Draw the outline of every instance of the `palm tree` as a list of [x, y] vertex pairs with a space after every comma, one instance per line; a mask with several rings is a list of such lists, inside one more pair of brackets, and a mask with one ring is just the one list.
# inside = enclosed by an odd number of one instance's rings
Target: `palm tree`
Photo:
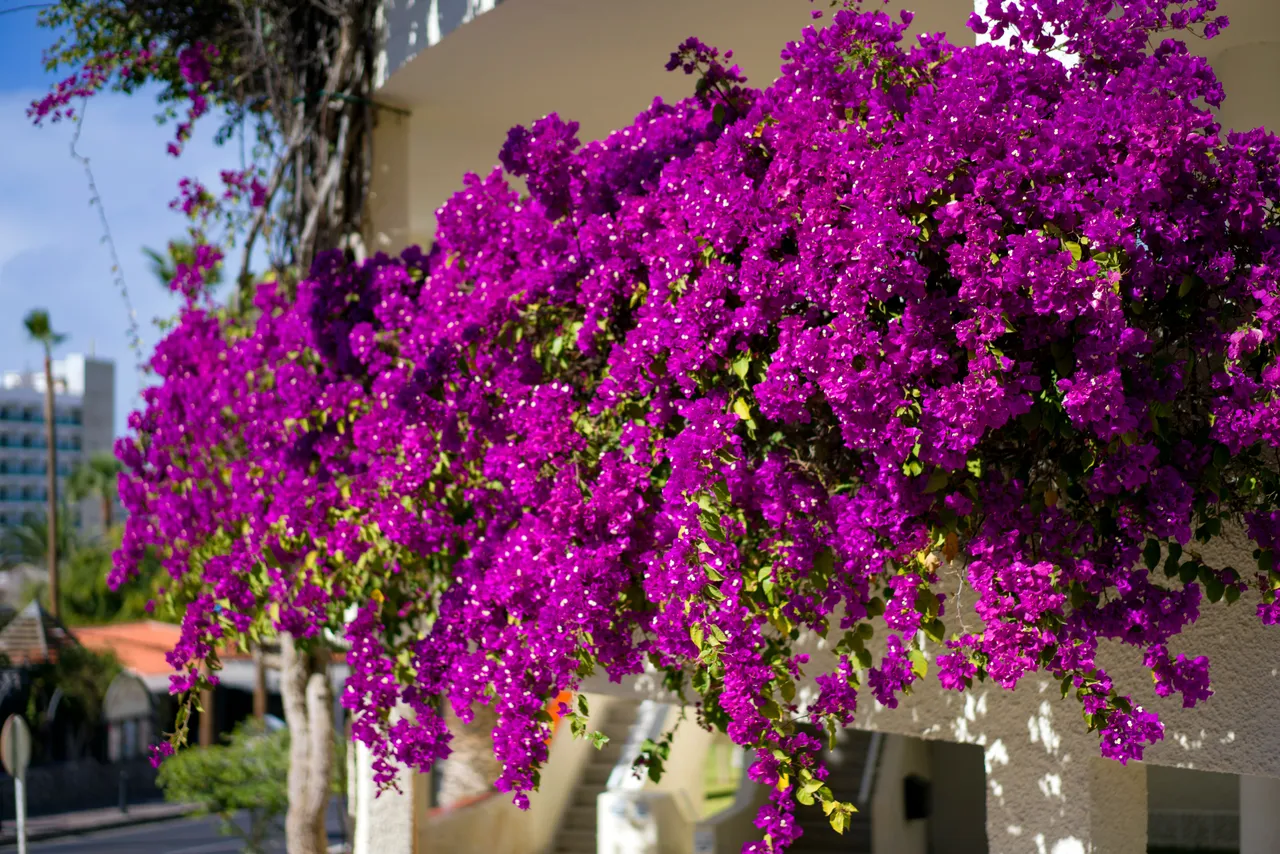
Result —
[[[30, 514], [20, 523], [5, 529], [0, 539], [0, 569], [7, 569], [22, 565], [36, 566], [47, 564], [50, 533], [46, 515]], [[77, 544], [67, 508], [64, 504], [58, 511], [53, 535], [57, 538], [57, 554], [60, 561], [65, 562], [75, 549]]]
[[67, 484], [69, 496], [74, 502], [97, 496], [100, 502], [104, 535], [113, 525], [113, 511], [117, 494], [117, 478], [121, 468], [119, 461], [109, 452], [97, 452], [86, 460], [80, 462], [72, 469]]
[[66, 336], [53, 331], [48, 312], [42, 309], [31, 310], [23, 322], [31, 339], [42, 346], [44, 354], [45, 392], [44, 408], [45, 434], [47, 449], [47, 555], [49, 579], [50, 613], [56, 620], [59, 616], [57, 486], [55, 411], [54, 403], [55, 391], [52, 364], [53, 348], [65, 340]]

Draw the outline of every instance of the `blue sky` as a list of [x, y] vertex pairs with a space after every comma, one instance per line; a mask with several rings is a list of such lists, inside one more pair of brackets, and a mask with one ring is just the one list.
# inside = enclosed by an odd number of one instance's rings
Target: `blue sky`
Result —
[[[25, 112], [29, 103], [57, 80], [42, 69], [41, 54], [52, 34], [38, 27], [34, 10], [0, 14], [0, 307], [0, 370], [38, 366], [41, 352], [27, 340], [21, 321], [31, 308], [48, 308], [55, 327], [69, 336], [59, 353], [89, 352], [116, 361], [117, 434], [123, 431], [127, 413], [137, 406], [140, 381], [127, 336], [128, 319], [120, 293], [112, 281], [111, 264], [96, 211], [90, 206], [85, 171], [68, 153], [73, 127], [67, 123], [33, 127]], [[183, 235], [185, 220], [168, 209], [180, 178], [192, 175], [212, 184], [220, 169], [238, 164], [238, 152], [216, 148], [210, 140], [213, 125], [197, 126], [196, 137], [179, 159], [164, 153], [172, 130], [155, 124], [156, 103], [144, 92], [128, 98], [108, 93], [95, 96], [87, 106], [79, 150], [90, 158], [137, 316], [146, 354], [158, 338], [153, 320], [174, 314], [179, 302], [153, 279], [141, 247], [163, 248], [168, 240]], [[30, 0], [0, 0], [1, 12]]]

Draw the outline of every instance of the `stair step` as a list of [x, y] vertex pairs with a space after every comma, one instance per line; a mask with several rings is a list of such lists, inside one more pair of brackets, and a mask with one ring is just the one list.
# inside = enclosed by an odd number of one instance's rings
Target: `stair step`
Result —
[[569, 804], [561, 819], [552, 848], [553, 854], [596, 854], [597, 799], [606, 789], [607, 782], [622, 755], [622, 749], [638, 719], [639, 703], [634, 701], [617, 701], [610, 705], [599, 728], [610, 739], [601, 750], [591, 750]]
[[581, 781], [584, 784], [604, 785], [607, 781], [612, 772], [614, 766], [611, 764], [605, 764], [595, 765], [593, 764], [584, 769]]
[[556, 851], [573, 852], [577, 854], [593, 854], [596, 850], [596, 832], [594, 828], [587, 830], [581, 830], [562, 828], [557, 836]]
[[615, 765], [622, 753], [621, 743], [611, 742], [599, 750], [591, 748], [589, 763], [593, 765], [600, 764]]
[[588, 806], [582, 805], [570, 805], [565, 811], [561, 825], [567, 830], [589, 830], [593, 832], [597, 826], [597, 814], [595, 805]]
[[594, 808], [597, 803], [598, 796], [606, 790], [604, 786], [588, 787], [579, 786], [575, 791], [571, 802], [571, 806], [587, 806]]

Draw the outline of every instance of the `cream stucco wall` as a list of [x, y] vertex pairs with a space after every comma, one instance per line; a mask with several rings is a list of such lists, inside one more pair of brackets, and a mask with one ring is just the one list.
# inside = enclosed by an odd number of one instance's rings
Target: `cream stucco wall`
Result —
[[[372, 189], [370, 246], [385, 251], [428, 241], [435, 230], [434, 211], [461, 186], [463, 173], [491, 171], [510, 126], [530, 123], [551, 111], [581, 124], [580, 139], [592, 140], [628, 123], [658, 95], [671, 102], [693, 93], [691, 79], [664, 71], [670, 51], [691, 34], [733, 54], [753, 84], [764, 85], [777, 76], [782, 48], [813, 23], [808, 0], [508, 0], [418, 54], [390, 77], [377, 95], [380, 101], [411, 111], [402, 121], [385, 112], [374, 137], [378, 165]], [[890, 0], [890, 11], [908, 7], [917, 13], [914, 31], [946, 29], [961, 43], [972, 43], [972, 35], [963, 27], [969, 11], [964, 0]]]

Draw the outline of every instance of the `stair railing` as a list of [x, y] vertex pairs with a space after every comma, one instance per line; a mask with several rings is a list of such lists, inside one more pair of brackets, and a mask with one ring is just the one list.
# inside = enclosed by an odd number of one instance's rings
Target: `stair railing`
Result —
[[645, 740], [657, 740], [661, 735], [670, 713], [671, 705], [648, 700], [640, 702], [635, 722], [630, 728], [620, 751], [619, 758], [612, 769], [606, 785], [608, 790], [637, 790], [643, 788], [644, 781], [632, 773], [634, 762], [639, 756]]

